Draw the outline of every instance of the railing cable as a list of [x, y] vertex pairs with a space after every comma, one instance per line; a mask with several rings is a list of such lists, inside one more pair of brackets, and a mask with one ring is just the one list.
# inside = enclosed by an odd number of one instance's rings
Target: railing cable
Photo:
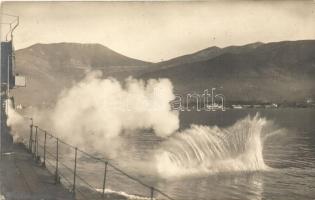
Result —
[[[73, 145], [69, 144], [55, 136], [49, 132], [43, 129], [38, 126], [32, 124], [30, 127], [30, 136], [29, 147], [32, 153], [40, 160], [40, 157], [38, 149], [39, 148], [43, 149], [44, 155], [44, 161], [43, 165], [47, 164], [55, 168], [55, 182], [59, 184], [60, 177], [64, 178], [71, 186], [71, 181], [67, 178], [65, 174], [59, 172], [62, 168], [59, 169], [59, 164], [66, 169], [73, 173], [72, 191], [74, 196], [76, 191], [85, 196], [80, 190], [81, 189], [76, 187], [76, 179], [80, 180], [83, 183], [89, 187], [95, 192], [103, 197], [105, 193], [106, 179], [108, 169], [106, 168], [110, 167], [112, 168], [126, 177], [136, 182], [141, 185], [150, 190], [150, 200], [154, 199], [154, 193], [158, 193], [163, 196], [170, 200], [174, 200], [174, 199], [160, 190], [145, 183], [137, 178], [134, 177], [119, 168], [113, 164], [107, 159], [97, 157], [80, 149]], [[77, 174], [77, 151], [97, 161], [104, 163], [105, 167], [104, 172], [102, 192], [100, 192], [89, 183], [83, 178]], [[62, 162], [62, 156], [58, 154], [60, 154], [60, 144], [63, 144], [75, 150], [74, 167], [73, 169]], [[53, 153], [47, 150], [48, 145], [47, 140], [53, 138], [55, 141], [56, 149], [56, 153]], [[38, 134], [44, 134], [44, 145], [39, 144]], [[50, 156], [55, 160], [55, 164], [51, 163], [50, 159], [46, 158], [46, 154]], [[33, 132], [33, 128], [35, 128], [35, 139]], [[34, 148], [34, 152], [32, 151], [32, 147]]]

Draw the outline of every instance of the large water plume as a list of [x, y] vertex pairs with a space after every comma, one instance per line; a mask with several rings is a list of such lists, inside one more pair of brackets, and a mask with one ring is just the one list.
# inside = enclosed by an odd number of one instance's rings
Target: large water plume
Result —
[[99, 152], [116, 153], [116, 147], [121, 146], [121, 140], [120, 135], [123, 133], [129, 134], [142, 129], [152, 129], [156, 136], [165, 137], [177, 130], [179, 126], [178, 113], [171, 111], [169, 102], [174, 98], [172, 83], [168, 79], [148, 80], [147, 82], [130, 78], [125, 81], [125, 84], [120, 84], [116, 79], [102, 79], [100, 72], [92, 72], [86, 78], [76, 85], [62, 94], [58, 101], [51, 117], [53, 123], [53, 127], [58, 136], [82, 148], [90, 147]]
[[[77, 146], [82, 149], [88, 148], [97, 152], [104, 153], [113, 157], [117, 153], [118, 147], [122, 147], [122, 141], [121, 134], [131, 134], [144, 129], [151, 130], [159, 137], [166, 137], [170, 135], [179, 128], [178, 112], [171, 110], [170, 102], [175, 98], [172, 83], [167, 79], [151, 79], [147, 81], [139, 80], [131, 78], [126, 79], [124, 83], [119, 82], [113, 78], [102, 79], [102, 73], [98, 71], [88, 73], [86, 77], [71, 88], [64, 90], [59, 97], [53, 109], [41, 109], [31, 114], [34, 118], [35, 124], [50, 131], [67, 142]], [[16, 127], [20, 124], [21, 119], [13, 109], [10, 109], [9, 116], [9, 124]], [[16, 138], [23, 138], [22, 131], [14, 131]]]
[[237, 171], [248, 171], [265, 170], [269, 168], [265, 163], [263, 157], [263, 143], [266, 137], [276, 132], [264, 132], [263, 129], [267, 125], [267, 120], [256, 115], [253, 119], [249, 116], [236, 122], [235, 124], [227, 128], [219, 128], [215, 126], [211, 127], [207, 126], [193, 125], [190, 128], [174, 134], [172, 138], [166, 141], [161, 149], [157, 152], [156, 159], [158, 171], [163, 176], [167, 177], [182, 176], [202, 173], [213, 173]]
[[13, 108], [12, 101], [8, 99], [6, 101], [6, 112], [8, 117], [7, 121], [7, 125], [11, 128], [10, 132], [13, 138], [13, 141], [16, 142], [23, 142], [30, 136], [26, 134], [30, 133], [26, 130], [28, 130], [28, 126], [29, 124], [25, 122], [28, 120], [28, 119], [24, 117], [20, 114]]

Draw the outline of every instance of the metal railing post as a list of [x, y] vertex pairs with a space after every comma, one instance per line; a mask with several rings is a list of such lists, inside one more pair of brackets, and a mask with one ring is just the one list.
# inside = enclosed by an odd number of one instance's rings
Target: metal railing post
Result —
[[150, 199], [153, 200], [154, 198], [154, 187], [150, 187]]
[[44, 135], [44, 150], [43, 161], [42, 166], [45, 167], [46, 165], [46, 143], [47, 133], [45, 130]]
[[37, 142], [38, 136], [37, 137], [38, 132], [38, 128], [39, 127], [35, 126], [35, 137], [34, 152], [34, 158], [36, 161], [37, 153], [37, 146], [38, 140]]
[[37, 131], [37, 127], [36, 129], [36, 161], [39, 161], [40, 159], [38, 151], [39, 141]]
[[29, 145], [29, 151], [32, 152], [32, 147], [33, 133], [33, 124], [31, 124], [30, 127], [30, 132]]
[[56, 143], [57, 147], [56, 145], [56, 162], [55, 177], [55, 182], [56, 184], [59, 183], [59, 179], [58, 168], [59, 162], [58, 164], [59, 160], [59, 140], [57, 137], [56, 141], [57, 139]]
[[76, 175], [77, 161], [77, 146], [75, 149], [75, 158], [74, 163], [75, 161], [74, 165], [74, 169], [73, 182], [73, 197], [75, 197], [76, 189]]
[[105, 164], [104, 173], [103, 183], [102, 194], [104, 198], [105, 193], [106, 179], [107, 173], [107, 169], [108, 163], [106, 160]]

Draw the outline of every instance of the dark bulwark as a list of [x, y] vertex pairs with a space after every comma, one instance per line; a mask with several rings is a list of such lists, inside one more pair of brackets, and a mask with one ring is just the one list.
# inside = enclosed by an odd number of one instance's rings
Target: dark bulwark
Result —
[[33, 160], [32, 156], [25, 148], [23, 144], [14, 144], [13, 139], [10, 133], [10, 129], [7, 125], [6, 101], [9, 97], [8, 91], [14, 87], [13, 64], [14, 59], [12, 49], [13, 51], [12, 41], [7, 42], [1, 42], [1, 113], [0, 156], [0, 199], [4, 198], [8, 200], [15, 199], [28, 199], [32, 200], [43, 199], [73, 199], [72, 193], [64, 189], [62, 185], [56, 185], [52, 180], [53, 175], [49, 173], [46, 169], [41, 167]]
[[[1, 85], [7, 85], [8, 83], [10, 84], [10, 88], [11, 90], [14, 86], [14, 79], [12, 65], [13, 58], [12, 49], [13, 51], [12, 42], [10, 41], [8, 42], [1, 42]], [[8, 80], [9, 77], [9, 81]]]

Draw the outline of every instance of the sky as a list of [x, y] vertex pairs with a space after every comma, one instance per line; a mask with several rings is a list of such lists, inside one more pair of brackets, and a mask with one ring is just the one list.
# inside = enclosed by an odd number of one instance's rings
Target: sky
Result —
[[[315, 1], [220, 1], [198, 2], [2, 2], [1, 12], [20, 16], [20, 24], [15, 33], [14, 40], [15, 48], [19, 49], [27, 47], [36, 43], [51, 43], [66, 42], [89, 43], [100, 43], [115, 51], [130, 57], [152, 62], [156, 62], [191, 53], [212, 46], [224, 47], [232, 45], [242, 45], [255, 42], [271, 42], [287, 40], [315, 39]], [[7, 22], [13, 19], [2, 15], [1, 22]], [[2, 32], [8, 30], [8, 25], [2, 24], [1, 28]]]

